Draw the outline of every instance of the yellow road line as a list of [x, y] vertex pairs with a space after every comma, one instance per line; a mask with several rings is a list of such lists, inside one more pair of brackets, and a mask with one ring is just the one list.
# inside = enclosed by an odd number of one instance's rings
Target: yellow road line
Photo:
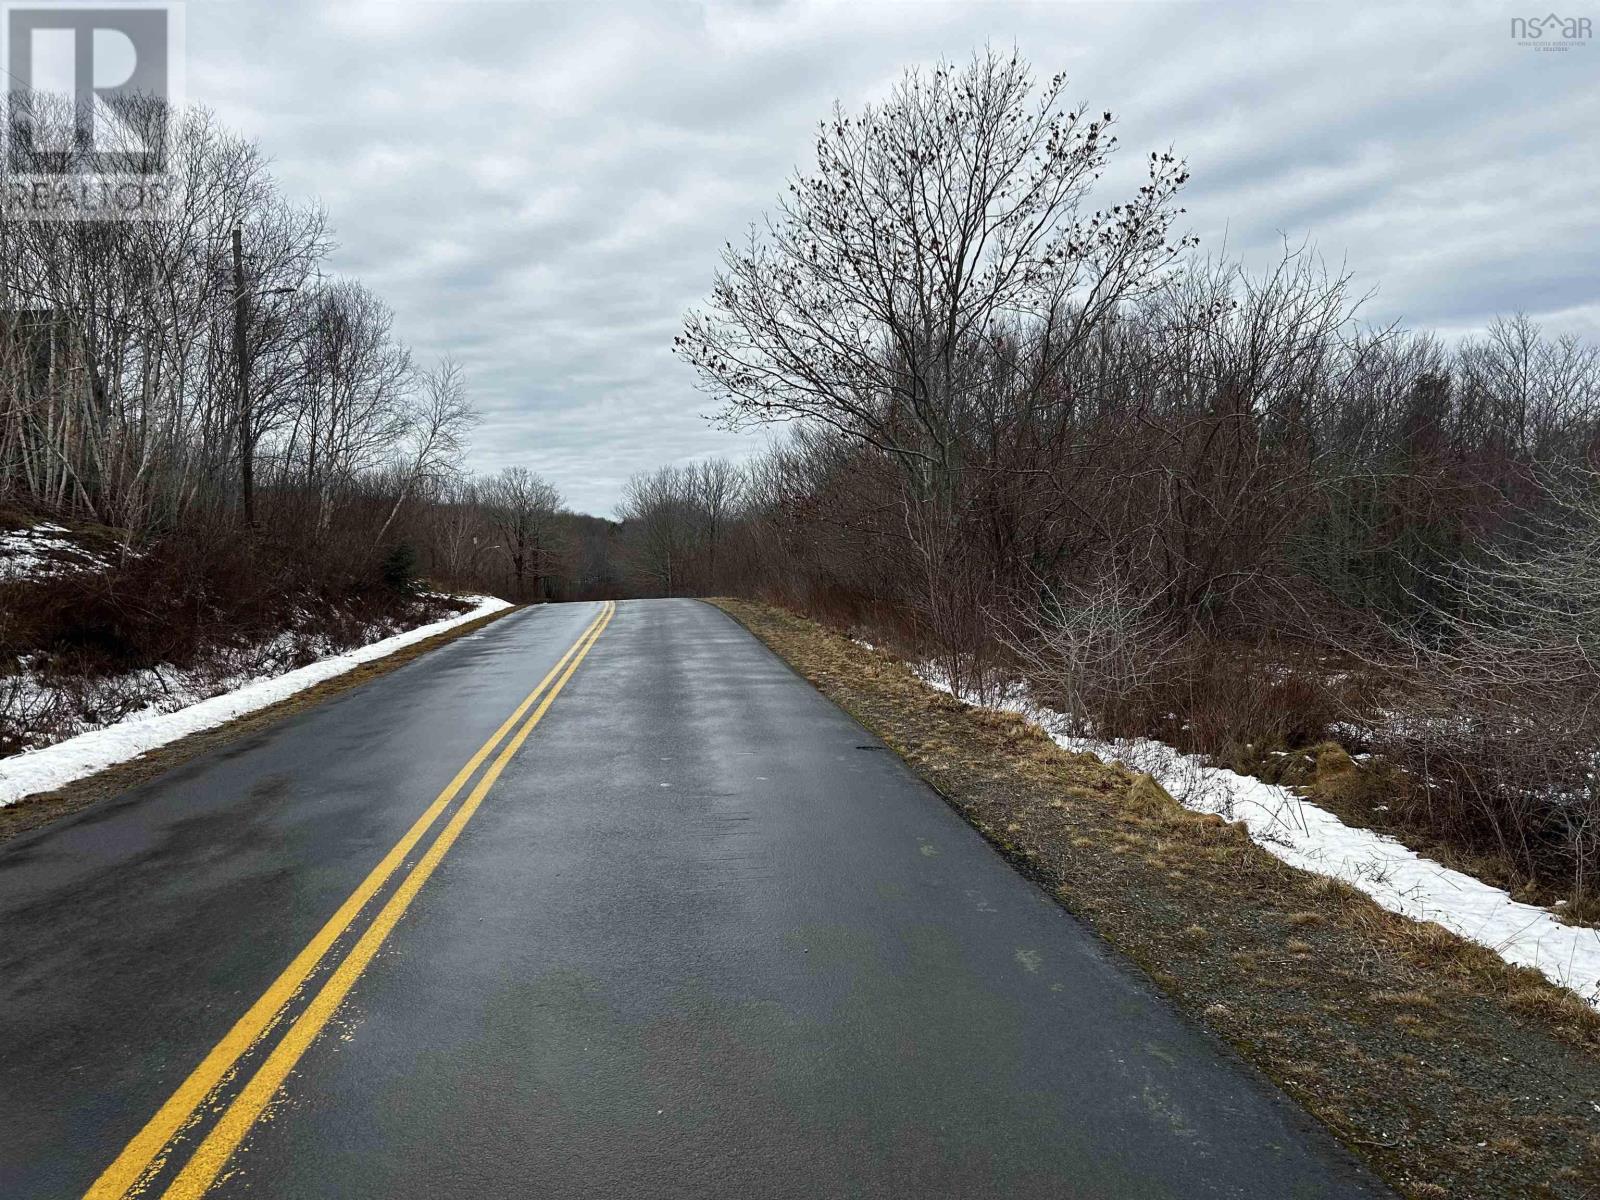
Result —
[[276, 979], [185, 1080], [85, 1193], [84, 1200], [113, 1200], [141, 1190], [141, 1182], [162, 1168], [170, 1140], [195, 1117], [210, 1094], [230, 1075], [239, 1059], [277, 1023], [280, 1013], [373, 896], [399, 868], [413, 848], [490, 754], [573, 658], [609, 619], [615, 605], [609, 605], [596, 617], [550, 671], [471, 758], [403, 836]]
[[533, 730], [609, 623], [613, 605], [531, 716], [501, 752], [445, 827], [321, 988], [224, 1113], [181, 1172], [163, 1194], [163, 1200], [198, 1200], [217, 1178], [237, 1146], [263, 1112], [291, 1070], [319, 1034], [474, 813], [502, 771]]

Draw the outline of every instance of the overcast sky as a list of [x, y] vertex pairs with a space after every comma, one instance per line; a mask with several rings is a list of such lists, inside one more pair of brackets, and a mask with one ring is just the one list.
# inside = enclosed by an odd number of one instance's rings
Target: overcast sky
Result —
[[574, 508], [610, 515], [627, 475], [659, 464], [757, 450], [764, 437], [717, 432], [703, 417], [712, 406], [668, 351], [683, 311], [707, 294], [719, 247], [761, 216], [796, 166], [810, 165], [813, 128], [837, 98], [852, 107], [882, 96], [906, 65], [967, 56], [984, 41], [1019, 47], [1041, 76], [1065, 70], [1071, 97], [1116, 112], [1126, 159], [1171, 146], [1191, 163], [1187, 226], [1209, 247], [1261, 262], [1284, 237], [1306, 239], [1377, 291], [1367, 315], [1461, 334], [1521, 308], [1556, 330], [1600, 336], [1600, 43], [1547, 54], [1516, 44], [1509, 29], [1518, 5], [1121, 3], [636, 3], [369, 0], [191, 0], [188, 6], [188, 93], [267, 149], [288, 192], [323, 203], [341, 242], [333, 267], [366, 282], [396, 310], [399, 334], [425, 359], [447, 352], [465, 364], [484, 422], [475, 435], [471, 464], [482, 471], [521, 462], [554, 481]]

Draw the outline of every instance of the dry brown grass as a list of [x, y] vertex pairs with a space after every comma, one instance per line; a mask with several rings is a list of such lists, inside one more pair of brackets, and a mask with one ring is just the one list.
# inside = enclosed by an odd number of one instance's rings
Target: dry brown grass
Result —
[[1371, 999], [1375, 1004], [1415, 1009], [1437, 1009], [1439, 1004], [1435, 997], [1425, 992], [1413, 989], [1404, 991], [1379, 991], [1372, 993]]

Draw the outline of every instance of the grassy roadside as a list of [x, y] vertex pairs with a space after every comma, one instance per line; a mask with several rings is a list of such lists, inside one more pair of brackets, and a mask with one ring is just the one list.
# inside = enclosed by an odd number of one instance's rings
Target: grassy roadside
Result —
[[1417, 1200], [1593, 1197], [1600, 1190], [1600, 1018], [1577, 997], [1432, 924], [1416, 924], [1387, 912], [1347, 885], [1292, 869], [1253, 844], [1241, 828], [1182, 809], [1148, 778], [1065, 751], [1018, 717], [973, 708], [924, 685], [899, 660], [780, 609], [742, 601], [715, 602], [893, 748], [1018, 867], [1146, 972], [1187, 1015], [1216, 1032], [1326, 1124], [1402, 1193]]
[[312, 708], [324, 700], [393, 671], [432, 650], [481, 629], [522, 607], [513, 605], [401, 648], [390, 655], [364, 663], [260, 710], [243, 715], [217, 727], [187, 736], [51, 792], [41, 793], [0, 808], [0, 843], [143, 783], [208, 752], [266, 728], [294, 714]]

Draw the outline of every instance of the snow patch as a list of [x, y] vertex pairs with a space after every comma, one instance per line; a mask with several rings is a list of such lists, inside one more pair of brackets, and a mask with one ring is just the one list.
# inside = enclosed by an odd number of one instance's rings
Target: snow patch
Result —
[[109, 565], [105, 559], [87, 550], [72, 540], [66, 527], [51, 523], [41, 523], [24, 529], [0, 532], [0, 580], [22, 580], [47, 578], [84, 570], [103, 569]]
[[475, 606], [467, 612], [395, 635], [269, 678], [259, 678], [233, 690], [169, 711], [157, 704], [106, 727], [86, 732], [43, 748], [0, 759], [0, 807], [35, 794], [50, 791], [194, 733], [214, 728], [242, 715], [259, 710], [366, 663], [460, 625], [510, 607], [506, 601], [491, 597], [466, 597]]
[[[1067, 716], [1031, 702], [1024, 687], [1013, 684], [986, 705], [1020, 714], [1039, 725], [1062, 747], [1151, 774], [1185, 808], [1243, 822], [1256, 843], [1291, 866], [1344, 881], [1389, 910], [1416, 921], [1432, 921], [1495, 952], [1507, 962], [1535, 969], [1600, 1008], [1600, 929], [1562, 924], [1546, 909], [1512, 900], [1505, 891], [1415, 853], [1391, 837], [1349, 825], [1290, 789], [1210, 765], [1161, 742], [1148, 739], [1109, 741], [1070, 734]], [[913, 666], [922, 680], [971, 704], [985, 706], [985, 699], [952, 687], [944, 673], [931, 663]]]

